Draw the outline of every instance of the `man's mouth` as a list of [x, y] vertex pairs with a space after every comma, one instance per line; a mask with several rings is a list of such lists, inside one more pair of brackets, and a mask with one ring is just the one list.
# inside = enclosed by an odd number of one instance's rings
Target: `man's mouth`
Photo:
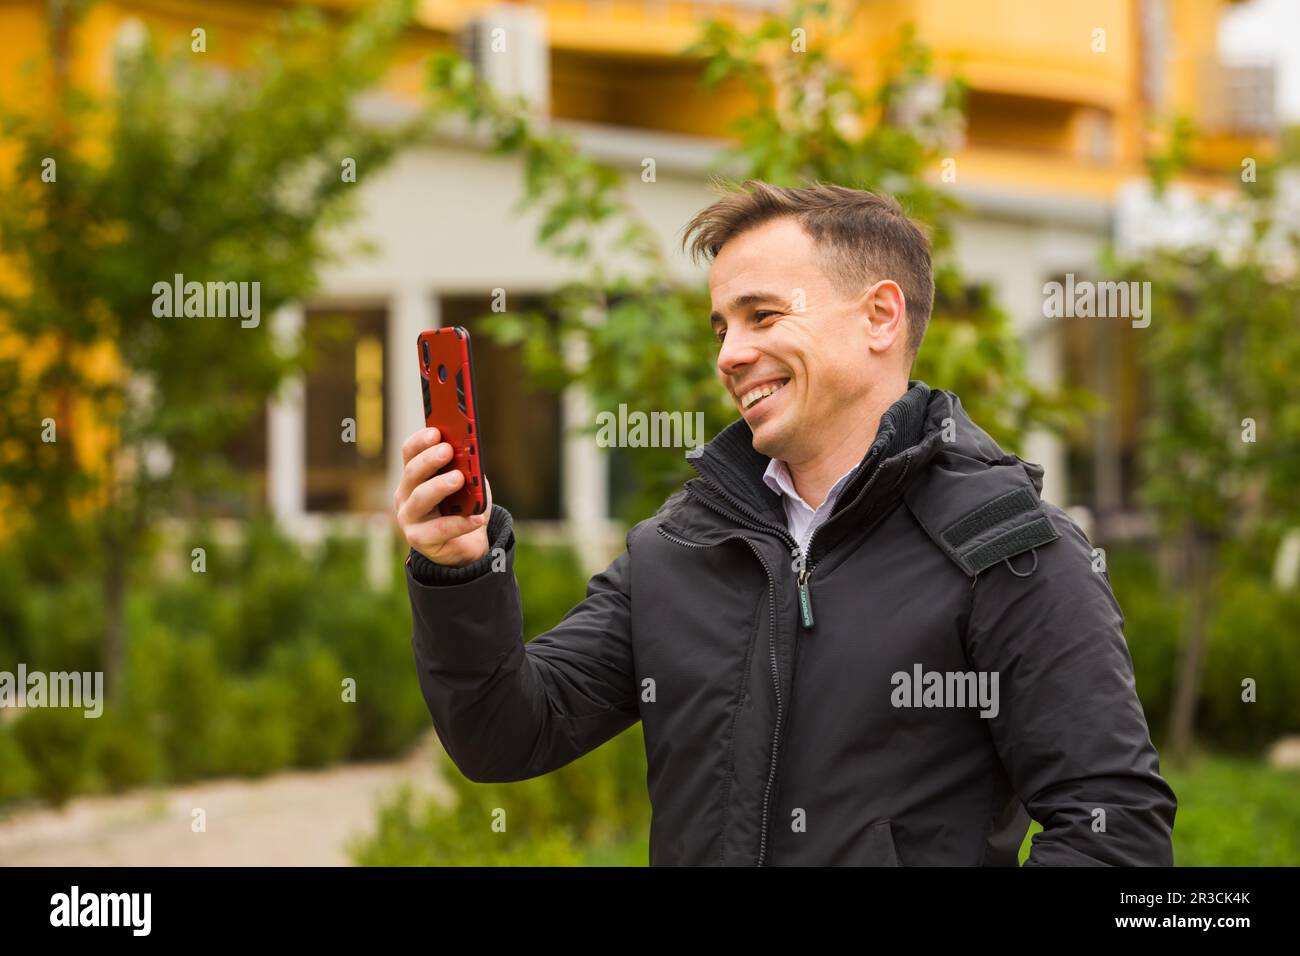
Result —
[[788, 384], [789, 378], [775, 381], [767, 382], [750, 389], [740, 396], [739, 403], [743, 412], [748, 410], [761, 402]]

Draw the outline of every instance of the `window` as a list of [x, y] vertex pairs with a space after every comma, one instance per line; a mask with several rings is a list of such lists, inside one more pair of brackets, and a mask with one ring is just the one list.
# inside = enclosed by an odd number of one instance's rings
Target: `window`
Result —
[[1066, 317], [1058, 320], [1064, 347], [1064, 376], [1070, 385], [1081, 387], [1098, 396], [1102, 405], [1086, 422], [1084, 428], [1071, 439], [1066, 453], [1072, 502], [1088, 506], [1102, 521], [1140, 510], [1138, 471], [1144, 388], [1137, 352], [1143, 330], [1133, 328], [1128, 320], [1113, 318]]
[[[440, 298], [440, 327], [463, 326], [470, 331], [476, 393], [481, 419], [483, 463], [495, 500], [507, 508], [517, 520], [561, 520], [561, 471], [563, 433], [560, 395], [532, 387], [519, 346], [500, 346], [481, 330], [481, 318], [491, 314], [491, 298], [487, 295], [451, 295]], [[510, 307], [520, 311], [537, 307], [539, 300], [512, 296]]]
[[306, 311], [304, 331], [309, 357], [304, 393], [306, 457], [306, 510], [320, 512], [381, 511], [391, 506], [385, 451], [387, 384], [384, 372], [387, 334], [387, 313], [381, 309], [315, 309]]

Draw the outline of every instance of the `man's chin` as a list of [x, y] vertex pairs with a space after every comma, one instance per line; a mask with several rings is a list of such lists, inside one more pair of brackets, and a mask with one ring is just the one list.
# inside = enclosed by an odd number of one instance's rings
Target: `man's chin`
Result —
[[752, 445], [755, 451], [767, 457], [784, 459], [783, 451], [789, 446], [789, 429], [780, 427], [782, 423], [774, 420], [765, 420], [755, 425], [751, 425], [752, 439]]

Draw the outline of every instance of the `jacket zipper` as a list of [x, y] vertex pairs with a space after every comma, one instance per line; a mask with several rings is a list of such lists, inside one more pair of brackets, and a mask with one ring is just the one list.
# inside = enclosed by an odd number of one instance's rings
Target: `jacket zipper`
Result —
[[[776, 774], [783, 711], [776, 654], [776, 631], [775, 578], [754, 542], [742, 537], [762, 564], [769, 583], [769, 604], [771, 620], [770, 641], [770, 661], [776, 699], [776, 715], [768, 779], [764, 791], [760, 836], [760, 847], [756, 865], [764, 866], [769, 825], [770, 797]], [[792, 556], [797, 559], [802, 551], [799, 544], [787, 530], [763, 520], [728, 492], [705, 477], [705, 482], [736, 506], [749, 519], [740, 519], [740, 523], [757, 530], [769, 530], [793, 545]], [[799, 576], [801, 618], [805, 628], [812, 628], [813, 622], [809, 577], [815, 565], [810, 567], [806, 563]], [[738, 518], [688, 485], [686, 490], [695, 498], [715, 512], [734, 520]], [[879, 472], [878, 467], [850, 505], [856, 505], [874, 484]], [[812, 543], [820, 526], [810, 534], [807, 554], [811, 554]], [[673, 539], [688, 546], [708, 547], [700, 544]], [[674, 539], [658, 526], [657, 530], [666, 537]]]
[[760, 846], [756, 866], [763, 866], [765, 861], [769, 815], [769, 804], [776, 773], [783, 713], [783, 708], [777, 663], [776, 633], [777, 623], [774, 576], [758, 548], [752, 541], [744, 539], [763, 566], [769, 582], [770, 640], [770, 659], [772, 676], [776, 700], [776, 713], [769, 773], [764, 792], [762, 812], [762, 824], [760, 834]]
[[[812, 629], [814, 622], [810, 583], [810, 576], [816, 565], [809, 563], [807, 559], [811, 557], [813, 545], [817, 532], [829, 522], [833, 516], [829, 517], [814, 529], [808, 539], [804, 565], [799, 572], [798, 583], [802, 624], [805, 629]], [[848, 508], [854, 506], [873, 486], [880, 469], [878, 466]]]
[[[766, 850], [770, 799], [776, 773], [776, 764], [783, 714], [783, 708], [776, 654], [776, 636], [777, 620], [775, 596], [775, 578], [756, 544], [743, 536], [736, 536], [749, 546], [763, 567], [768, 583], [770, 625], [769, 634], [770, 663], [776, 702], [776, 712], [769, 772], [764, 791], [759, 851], [756, 866], [764, 865]], [[680, 545], [697, 548], [703, 548], [715, 546], [686, 541], [664, 531], [660, 524], [655, 529], [664, 537]], [[725, 538], [714, 544], [719, 544], [731, 538]]]
[[811, 629], [814, 624], [810, 590], [808, 583], [809, 571], [806, 566], [799, 571], [798, 584], [800, 602], [801, 622], [804, 629]]
[[[727, 511], [705, 496], [688, 487], [688, 493], [715, 512], [756, 530], [774, 532], [790, 545], [792, 559], [798, 560], [802, 552], [800, 545], [787, 530], [763, 520], [731, 495], [710, 480], [705, 478], [706, 483], [725, 497], [749, 519], [743, 518]], [[798, 584], [802, 623], [805, 628], [811, 628], [813, 624], [812, 610], [808, 576], [811, 570], [805, 566], [801, 571]]]
[[[787, 530], [765, 521], [727, 491], [706, 477], [702, 476], [707, 485], [729, 501], [744, 515], [748, 515], [748, 521], [728, 512], [691, 487], [686, 488], [694, 497], [716, 512], [758, 530], [767, 530], [776, 533], [791, 545], [791, 557], [797, 561], [803, 554], [804, 562], [798, 574], [797, 583], [801, 625], [807, 631], [815, 625], [810, 578], [817, 565], [808, 561], [812, 553], [812, 546], [818, 531], [831, 520], [830, 518], [814, 529], [808, 540], [807, 550], [803, 549]], [[878, 466], [849, 507], [856, 504], [873, 486], [879, 473]]]

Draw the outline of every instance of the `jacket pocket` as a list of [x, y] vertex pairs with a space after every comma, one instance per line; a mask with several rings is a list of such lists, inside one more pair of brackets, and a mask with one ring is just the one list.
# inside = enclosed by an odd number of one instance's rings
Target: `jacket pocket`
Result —
[[897, 867], [901, 866], [897, 853], [890, 820], [886, 819], [873, 824], [866, 830], [866, 843], [861, 866]]

